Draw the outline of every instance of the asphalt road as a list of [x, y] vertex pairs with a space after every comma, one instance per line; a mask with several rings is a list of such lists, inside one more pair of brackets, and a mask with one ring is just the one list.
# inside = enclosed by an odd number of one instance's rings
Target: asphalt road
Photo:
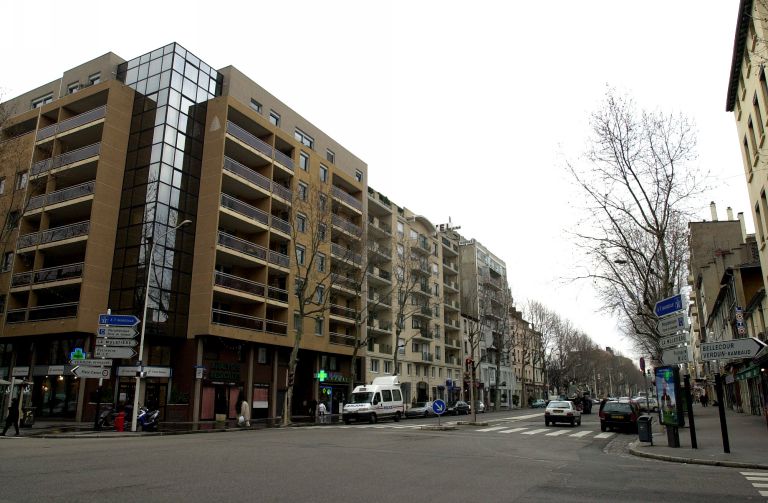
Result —
[[489, 422], [488, 426], [461, 426], [455, 431], [425, 431], [419, 425], [436, 423], [436, 418], [348, 426], [336, 425], [158, 437], [57, 439], [0, 438], [0, 502], [208, 501], [367, 502], [536, 502], [541, 501], [604, 502], [691, 501], [724, 502], [765, 500], [738, 469], [676, 464], [631, 457], [625, 446], [636, 437], [628, 434], [601, 435], [595, 415], [584, 416], [583, 426], [543, 426], [543, 411], [523, 411], [481, 414], [477, 419]]

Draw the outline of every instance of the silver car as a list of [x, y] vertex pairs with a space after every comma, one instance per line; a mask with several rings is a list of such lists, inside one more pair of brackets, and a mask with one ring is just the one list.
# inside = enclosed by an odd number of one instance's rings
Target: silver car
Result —
[[432, 409], [433, 401], [428, 401], [426, 402], [417, 402], [405, 412], [405, 418], [424, 417], [428, 417], [436, 415]]

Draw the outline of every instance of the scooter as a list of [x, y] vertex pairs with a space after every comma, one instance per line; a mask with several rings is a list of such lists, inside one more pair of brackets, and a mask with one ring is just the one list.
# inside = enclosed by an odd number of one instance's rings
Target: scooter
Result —
[[97, 422], [99, 429], [112, 427], [114, 424], [115, 409], [111, 406], [106, 406], [99, 415]]
[[137, 418], [137, 424], [141, 427], [142, 431], [157, 431], [158, 428], [160, 411], [156, 410], [150, 411], [146, 406], [142, 406], [139, 410]]

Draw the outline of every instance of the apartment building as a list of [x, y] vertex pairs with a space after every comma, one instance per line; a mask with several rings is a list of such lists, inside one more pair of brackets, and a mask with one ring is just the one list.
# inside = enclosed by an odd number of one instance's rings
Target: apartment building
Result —
[[512, 300], [507, 280], [505, 263], [475, 239], [462, 239], [459, 244], [461, 314], [462, 318], [464, 351], [477, 368], [475, 381], [477, 389], [475, 396], [483, 400], [488, 404], [495, 403], [493, 398], [498, 390], [502, 407], [509, 407], [511, 403], [512, 391], [515, 387], [515, 376], [509, 351], [504, 349], [510, 346], [508, 311], [512, 304]]
[[458, 334], [458, 237], [438, 234], [436, 227], [426, 218], [394, 204], [385, 195], [368, 188], [368, 301], [366, 378], [368, 382], [382, 374], [398, 373], [406, 403], [437, 399], [456, 400], [461, 389], [456, 383], [460, 378], [462, 357]]
[[542, 345], [542, 335], [524, 318], [523, 313], [511, 305], [509, 311], [509, 331], [510, 343], [507, 349], [511, 355], [511, 361], [515, 378], [512, 394], [518, 397], [518, 405], [526, 405], [529, 397], [533, 399], [544, 398], [548, 395], [544, 380], [545, 363], [544, 358], [544, 349]]
[[[3, 313], [0, 336], [0, 377], [28, 380], [30, 402], [43, 417], [93, 418], [92, 394], [97, 380], [73, 377], [69, 362], [73, 354], [93, 354], [99, 313], [146, 315], [145, 348], [140, 358], [115, 358], [111, 377], [103, 388], [104, 401], [132, 403], [137, 363], [142, 361], [147, 378], [142, 380], [141, 401], [159, 407], [165, 420], [210, 420], [236, 417], [236, 397], [241, 393], [253, 405], [255, 418], [281, 415], [290, 355], [299, 323], [304, 328], [291, 413], [304, 415], [311, 400], [323, 398], [330, 407], [341, 401], [355, 372], [351, 357], [354, 340], [354, 315], [361, 301], [351, 284], [366, 217], [367, 164], [232, 66], [216, 70], [174, 42], [128, 61], [111, 52], [63, 73], [62, 77], [2, 104], [13, 115], [3, 126], [0, 147], [0, 206], [6, 215], [0, 291]], [[330, 278], [328, 292], [319, 291], [318, 303], [331, 302], [327, 314], [299, 320], [295, 293], [297, 273], [311, 259], [313, 276]]]

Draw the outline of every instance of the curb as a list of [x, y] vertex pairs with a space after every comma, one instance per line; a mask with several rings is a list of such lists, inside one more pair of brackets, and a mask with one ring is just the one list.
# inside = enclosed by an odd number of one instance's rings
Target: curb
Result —
[[709, 460], [705, 459], [691, 458], [684, 457], [650, 453], [638, 449], [637, 442], [634, 442], [629, 445], [629, 450], [632, 455], [661, 461], [712, 466], [732, 467], [733, 468], [751, 469], [768, 470], [768, 465], [764, 464], [733, 461]]

